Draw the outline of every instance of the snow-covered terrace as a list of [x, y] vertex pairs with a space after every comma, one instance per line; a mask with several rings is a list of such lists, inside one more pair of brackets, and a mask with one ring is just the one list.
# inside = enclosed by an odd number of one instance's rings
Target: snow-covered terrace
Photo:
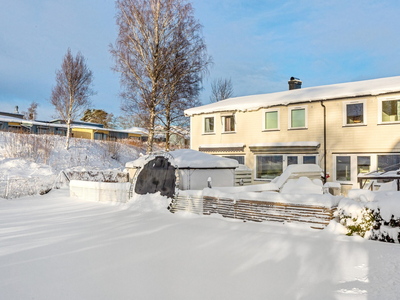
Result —
[[328, 85], [291, 90], [280, 92], [247, 96], [232, 98], [206, 105], [185, 110], [185, 115], [189, 116], [208, 113], [230, 111], [253, 111], [262, 108], [266, 108], [281, 105], [287, 105], [291, 104], [309, 102], [366, 96], [373, 96], [390, 93], [400, 92], [400, 76], [392, 77], [369, 80]]

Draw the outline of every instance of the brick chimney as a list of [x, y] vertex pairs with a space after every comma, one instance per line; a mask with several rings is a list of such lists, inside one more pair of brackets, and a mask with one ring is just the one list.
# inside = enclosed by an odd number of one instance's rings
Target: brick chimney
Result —
[[300, 89], [302, 84], [302, 81], [300, 79], [293, 77], [292, 76], [288, 82], [289, 86], [289, 90]]

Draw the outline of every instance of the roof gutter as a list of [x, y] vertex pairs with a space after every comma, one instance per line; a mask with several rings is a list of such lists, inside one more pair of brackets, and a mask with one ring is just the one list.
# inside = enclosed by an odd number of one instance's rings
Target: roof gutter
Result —
[[326, 145], [326, 106], [324, 105], [322, 100], [321, 99], [320, 103], [324, 110], [324, 176], [323, 181], [325, 185], [327, 177], [326, 174], [326, 169], [327, 161], [326, 156], [327, 152]]

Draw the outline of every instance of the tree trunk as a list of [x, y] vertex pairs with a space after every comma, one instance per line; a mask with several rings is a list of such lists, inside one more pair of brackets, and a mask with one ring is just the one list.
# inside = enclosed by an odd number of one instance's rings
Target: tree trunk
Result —
[[150, 112], [149, 127], [149, 134], [147, 143], [147, 147], [146, 154], [150, 154], [153, 150], [154, 133], [155, 115], [154, 111], [152, 111]]
[[67, 122], [67, 126], [66, 141], [65, 149], [68, 150], [69, 148], [69, 143], [70, 133], [70, 129], [71, 119], [69, 118]]
[[170, 132], [171, 126], [170, 113], [169, 109], [166, 109], [166, 113], [165, 111], [166, 117], [166, 121], [165, 132], [166, 132], [165, 139], [166, 137], [165, 146], [165, 151], [169, 152], [170, 150]]

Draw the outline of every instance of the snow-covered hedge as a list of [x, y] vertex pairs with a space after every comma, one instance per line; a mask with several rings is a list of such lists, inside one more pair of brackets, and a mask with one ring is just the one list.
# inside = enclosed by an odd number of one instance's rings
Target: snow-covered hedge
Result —
[[396, 243], [400, 243], [400, 192], [394, 191], [384, 191], [374, 192], [366, 190], [351, 190], [348, 194], [348, 198], [343, 198], [339, 204], [338, 208], [338, 212], [340, 223], [348, 229], [348, 235], [357, 234], [368, 239]]

